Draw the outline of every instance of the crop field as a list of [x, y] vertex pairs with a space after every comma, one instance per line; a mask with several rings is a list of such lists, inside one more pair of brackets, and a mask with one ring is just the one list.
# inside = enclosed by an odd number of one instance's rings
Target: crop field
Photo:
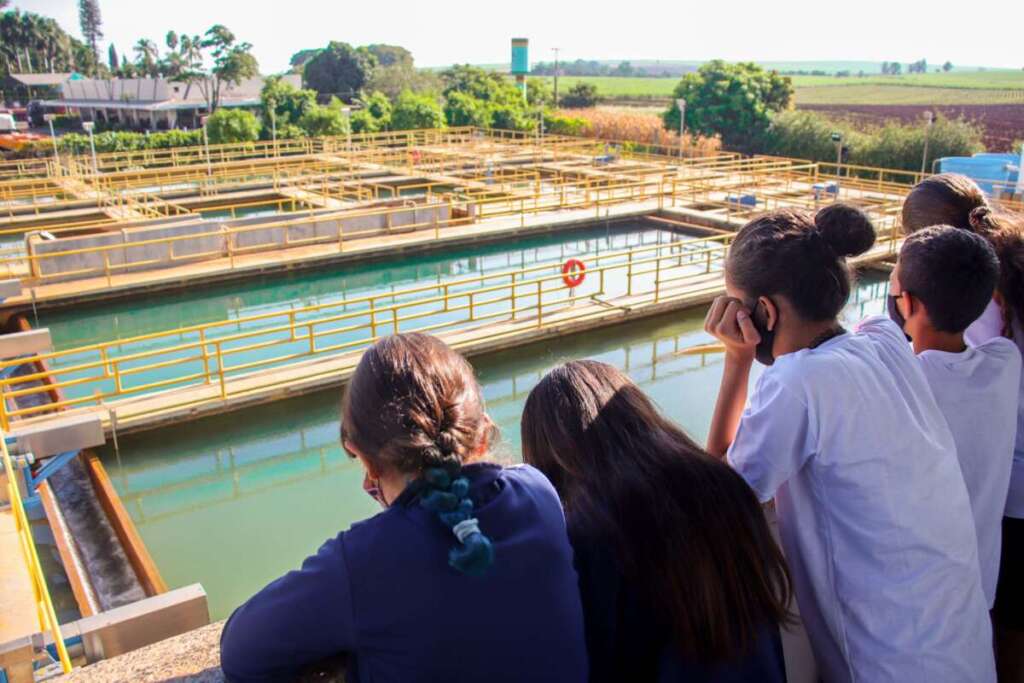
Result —
[[[836, 104], [915, 105], [972, 105], [1024, 103], [1024, 70], [1018, 71], [991, 71], [914, 74], [899, 76], [873, 76], [839, 78], [832, 76], [793, 76], [797, 104], [829, 105]], [[600, 97], [620, 99], [666, 99], [671, 97], [678, 78], [632, 77], [565, 77], [559, 79], [559, 90], [564, 93], [576, 83], [581, 81], [596, 84]]]

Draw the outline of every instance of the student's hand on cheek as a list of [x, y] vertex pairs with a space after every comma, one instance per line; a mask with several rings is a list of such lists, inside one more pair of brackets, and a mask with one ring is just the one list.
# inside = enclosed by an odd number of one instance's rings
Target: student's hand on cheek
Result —
[[727, 355], [739, 360], [753, 362], [756, 347], [761, 338], [757, 332], [750, 317], [750, 313], [740, 300], [726, 296], [718, 296], [712, 304], [706, 317], [704, 328], [706, 332], [714, 336], [725, 345]]

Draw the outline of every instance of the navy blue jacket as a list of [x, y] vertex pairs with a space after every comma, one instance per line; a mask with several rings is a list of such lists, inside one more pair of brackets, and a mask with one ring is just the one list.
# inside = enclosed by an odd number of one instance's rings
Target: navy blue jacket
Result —
[[342, 652], [350, 655], [346, 680], [367, 683], [434, 681], [523, 681], [582, 682], [588, 678], [581, 603], [562, 510], [554, 489], [541, 473], [528, 465], [507, 468], [481, 463], [464, 467], [481, 530], [495, 547], [495, 562], [482, 577], [470, 577], [449, 567], [446, 554], [457, 540], [435, 515], [418, 504], [417, 496], [408, 488], [390, 508], [329, 540], [299, 568], [274, 581], [235, 611], [226, 625], [221, 639], [223, 672], [232, 681], [286, 681], [307, 664]]
[[750, 683], [785, 683], [786, 677], [781, 640], [777, 626], [766, 626], [757, 642], [747, 656], [738, 661], [709, 665], [682, 657], [672, 639], [671, 625], [658, 620], [658, 611], [643, 597], [643, 593], [623, 576], [613, 552], [613, 541], [598, 534], [570, 528], [584, 609], [586, 638], [590, 661], [590, 683]]

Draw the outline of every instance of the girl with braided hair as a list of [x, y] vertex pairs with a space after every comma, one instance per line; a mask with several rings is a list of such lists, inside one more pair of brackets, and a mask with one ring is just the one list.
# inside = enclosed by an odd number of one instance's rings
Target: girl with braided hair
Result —
[[587, 665], [580, 600], [563, 514], [557, 494], [542, 474], [530, 466], [502, 467], [485, 460], [496, 430], [485, 411], [480, 388], [467, 361], [433, 336], [412, 332], [382, 339], [364, 353], [347, 387], [342, 404], [342, 447], [365, 468], [363, 489], [380, 503], [384, 511], [327, 541], [303, 566], [267, 586], [230, 616], [222, 637], [222, 666], [230, 681], [286, 680], [305, 665], [336, 654], [348, 654], [347, 681], [526, 681], [577, 682], [587, 680]]

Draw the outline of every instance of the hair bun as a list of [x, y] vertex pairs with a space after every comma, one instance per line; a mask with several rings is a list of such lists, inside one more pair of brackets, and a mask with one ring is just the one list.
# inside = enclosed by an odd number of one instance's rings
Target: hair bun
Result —
[[814, 218], [815, 229], [824, 242], [840, 257], [862, 255], [874, 245], [876, 234], [870, 219], [864, 211], [854, 205], [838, 202], [829, 205], [818, 211]]
[[968, 219], [971, 229], [978, 233], [985, 233], [990, 231], [993, 227], [992, 221], [993, 211], [988, 205], [983, 205], [975, 208], [970, 211]]

